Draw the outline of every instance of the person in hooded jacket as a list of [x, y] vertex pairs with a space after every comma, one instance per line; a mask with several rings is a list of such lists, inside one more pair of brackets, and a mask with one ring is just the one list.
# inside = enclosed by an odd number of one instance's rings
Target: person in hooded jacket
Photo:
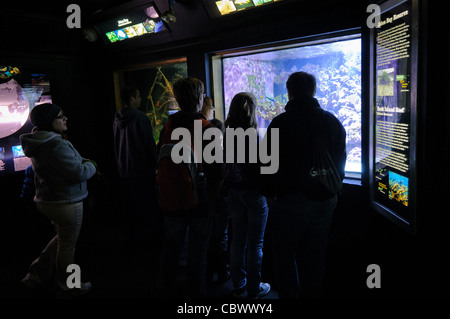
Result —
[[124, 87], [121, 92], [121, 97], [123, 105], [117, 112], [113, 123], [114, 145], [115, 158], [120, 179], [122, 202], [122, 213], [126, 224], [125, 237], [127, 249], [142, 248], [149, 245], [154, 248], [155, 242], [158, 238], [156, 224], [156, 214], [157, 208], [155, 191], [156, 191], [155, 173], [156, 169], [156, 145], [150, 120], [145, 113], [139, 110], [142, 100], [139, 90], [134, 87]]
[[23, 285], [33, 288], [41, 288], [50, 283], [53, 277], [56, 281], [57, 296], [65, 297], [75, 297], [89, 292], [93, 285], [88, 282], [73, 286], [67, 283], [68, 276], [67, 267], [74, 263], [76, 245], [82, 224], [83, 212], [83, 200], [88, 196], [87, 182], [96, 172], [96, 165], [93, 161], [83, 158], [69, 141], [64, 137], [67, 129], [67, 118], [63, 113], [60, 107], [54, 104], [45, 103], [34, 107], [30, 114], [30, 119], [34, 127], [31, 133], [21, 135], [20, 139], [25, 155], [31, 158], [36, 191], [34, 199], [40, 212], [46, 216], [53, 224], [57, 234], [53, 237], [37, 259], [33, 261], [29, 268], [27, 275], [21, 281]]

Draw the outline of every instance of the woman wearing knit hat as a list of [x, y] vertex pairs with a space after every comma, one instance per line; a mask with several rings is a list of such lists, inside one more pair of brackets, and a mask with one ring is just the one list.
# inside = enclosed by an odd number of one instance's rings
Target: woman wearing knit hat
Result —
[[58, 105], [46, 103], [37, 106], [30, 112], [30, 119], [34, 127], [31, 133], [21, 135], [20, 138], [25, 155], [31, 158], [35, 179], [36, 194], [34, 199], [40, 212], [46, 216], [53, 224], [57, 234], [48, 244], [37, 259], [33, 261], [29, 268], [27, 275], [22, 280], [22, 284], [27, 287], [38, 288], [48, 284], [55, 274], [57, 293], [59, 297], [75, 297], [89, 292], [92, 287], [91, 283], [74, 283], [66, 277], [72, 272], [67, 273], [67, 268], [70, 264], [74, 264], [75, 249], [82, 223], [83, 211], [83, 200], [88, 194], [86, 181], [96, 173], [96, 167], [95, 163], [82, 157], [69, 141], [64, 137], [67, 129], [67, 118]]

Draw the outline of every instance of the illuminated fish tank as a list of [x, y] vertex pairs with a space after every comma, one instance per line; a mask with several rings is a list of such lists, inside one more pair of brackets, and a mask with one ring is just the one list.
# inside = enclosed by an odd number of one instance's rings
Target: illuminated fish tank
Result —
[[[150, 120], [153, 130], [153, 134], [156, 142], [159, 142], [159, 134], [164, 125], [167, 120], [169, 115], [179, 110], [179, 107], [173, 95], [173, 85], [175, 81], [181, 78], [187, 77], [187, 65], [185, 57], [180, 59], [171, 61], [166, 61], [136, 70], [122, 71], [117, 71], [116, 74], [125, 85], [136, 87], [140, 92], [142, 101], [140, 110], [146, 113]], [[118, 86], [115, 91], [120, 92], [122, 86]], [[121, 104], [119, 102], [116, 109], [120, 108]]]
[[325, 42], [281, 49], [277, 48], [267, 49], [260, 52], [242, 52], [238, 55], [222, 56], [223, 84], [223, 93], [225, 112], [224, 116], [226, 117], [233, 96], [239, 92], [246, 91], [253, 93], [258, 101], [257, 115], [258, 127], [263, 135], [274, 116], [283, 112], [288, 99], [286, 88], [286, 81], [292, 72], [303, 71], [313, 74], [317, 81], [317, 88], [316, 97], [322, 108], [334, 114], [341, 122], [346, 129], [347, 137], [347, 161], [346, 168], [347, 172], [361, 173], [361, 41], [359, 37], [331, 42]]

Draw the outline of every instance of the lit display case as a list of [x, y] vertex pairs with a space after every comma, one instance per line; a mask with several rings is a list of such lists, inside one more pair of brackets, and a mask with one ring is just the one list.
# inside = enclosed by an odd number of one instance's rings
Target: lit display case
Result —
[[167, 26], [164, 22], [158, 9], [154, 2], [151, 2], [144, 5], [122, 12], [94, 25], [94, 27], [102, 39], [107, 44], [111, 44], [129, 40], [129, 39], [147, 36], [167, 30], [168, 30]]
[[417, 175], [416, 171], [417, 115], [417, 78], [418, 50], [417, 46], [418, 30], [416, 1], [406, 1], [392, 0], [380, 4], [381, 14], [378, 24], [371, 30], [371, 49], [372, 53], [371, 66], [371, 108], [369, 170], [371, 207], [409, 231], [415, 234], [416, 228], [416, 204]]
[[360, 34], [350, 34], [350, 35], [330, 37], [325, 39], [296, 42], [288, 45], [270, 46], [226, 52], [219, 52], [212, 58], [216, 115], [220, 119], [224, 120], [227, 116], [230, 104], [234, 95], [240, 92], [245, 91], [253, 93], [257, 99], [257, 119], [259, 134], [264, 135], [267, 128], [274, 117], [283, 112], [288, 99], [286, 87], [286, 82], [290, 74], [297, 71], [303, 71], [313, 74], [317, 81], [317, 89], [315, 97], [323, 108], [335, 115], [342, 123], [347, 133], [347, 150], [346, 177], [360, 178], [362, 169], [361, 150], [361, 41]]
[[141, 93], [142, 101], [140, 110], [146, 113], [151, 122], [154, 134], [155, 141], [158, 142], [159, 138], [159, 133], [167, 120], [168, 116], [179, 110], [178, 105], [174, 97], [172, 88], [174, 83], [177, 79], [187, 77], [187, 65], [186, 58], [178, 58], [180, 59], [168, 60], [139, 66], [132, 68], [126, 68], [122, 70], [118, 70], [114, 72], [114, 77], [116, 97], [116, 110], [120, 109], [121, 105], [120, 94], [121, 89], [125, 86], [135, 86]]
[[33, 127], [29, 119], [29, 113], [36, 105], [53, 102], [50, 91], [50, 82], [48, 74], [32, 73], [26, 72], [21, 66], [2, 66], [0, 69], [0, 176], [6, 175], [25, 170], [31, 164], [31, 160], [24, 155], [19, 138], [20, 134], [30, 133]]

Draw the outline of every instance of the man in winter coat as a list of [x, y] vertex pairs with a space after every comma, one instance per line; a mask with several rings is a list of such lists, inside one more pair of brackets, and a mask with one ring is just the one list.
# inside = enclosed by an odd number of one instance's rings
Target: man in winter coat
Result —
[[126, 239], [129, 249], [144, 245], [154, 245], [156, 221], [155, 179], [156, 161], [156, 146], [150, 121], [146, 114], [138, 110], [141, 104], [142, 99], [138, 90], [132, 87], [126, 87], [121, 90], [122, 107], [115, 115], [113, 124], [114, 142], [114, 150], [121, 186], [122, 206], [126, 227]]
[[314, 97], [316, 90], [316, 81], [313, 75], [303, 72], [294, 72], [288, 79], [286, 84], [289, 100], [285, 108], [285, 112], [274, 118], [268, 128], [266, 138], [269, 142], [272, 128], [279, 129], [279, 171], [272, 175], [263, 175], [264, 191], [265, 195], [274, 197], [273, 206], [270, 210], [273, 234], [273, 243], [275, 270], [277, 274], [279, 293], [280, 298], [320, 298], [322, 285], [325, 273], [325, 264], [327, 241], [332, 219], [333, 213], [337, 203], [337, 195], [321, 200], [316, 200], [310, 192], [311, 185], [308, 185], [307, 174], [311, 174], [311, 167], [307, 167], [312, 154], [314, 137], [319, 131], [330, 155], [339, 173], [341, 179], [344, 179], [346, 156], [346, 133], [344, 127], [334, 115], [322, 109]]

